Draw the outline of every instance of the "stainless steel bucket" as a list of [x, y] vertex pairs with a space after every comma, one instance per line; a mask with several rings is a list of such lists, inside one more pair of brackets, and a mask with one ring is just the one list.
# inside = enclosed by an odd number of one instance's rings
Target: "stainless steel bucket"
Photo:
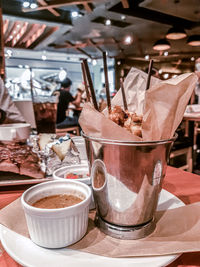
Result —
[[155, 224], [153, 220], [158, 201], [159, 194], [162, 187], [162, 182], [166, 172], [167, 162], [169, 158], [170, 151], [176, 136], [168, 140], [144, 142], [117, 141], [91, 137], [87, 136], [83, 133], [82, 135], [85, 139], [87, 153], [92, 182], [92, 187], [97, 209], [96, 222], [99, 228], [105, 233], [114, 237], [124, 239], [136, 239], [141, 238], [151, 233], [155, 229]]

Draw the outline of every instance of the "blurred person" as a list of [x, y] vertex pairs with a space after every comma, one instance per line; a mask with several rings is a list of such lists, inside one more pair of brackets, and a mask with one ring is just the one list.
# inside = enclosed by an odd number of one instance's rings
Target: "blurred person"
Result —
[[[85, 85], [82, 83], [80, 83], [77, 87], [77, 94], [75, 96], [75, 102], [77, 99], [77, 97], [78, 99], [80, 94], [81, 96], [81, 98], [79, 106], [76, 106], [77, 108], [73, 110], [73, 116], [77, 118], [78, 120], [82, 109], [83, 104], [86, 100]], [[74, 104], [73, 101], [72, 104]]]
[[57, 108], [57, 126], [55, 126], [59, 129], [66, 128], [66, 127], [78, 125], [78, 119], [79, 118], [75, 117], [66, 116], [66, 111], [68, 110], [69, 104], [70, 103], [71, 103], [76, 106], [74, 107], [80, 107], [82, 92], [79, 90], [78, 89], [75, 99], [70, 92], [71, 84], [72, 86], [72, 81], [68, 78], [67, 78], [61, 82], [61, 89], [54, 92], [55, 96], [57, 93], [59, 97]]
[[5, 88], [4, 83], [2, 79], [0, 77], [0, 124], [16, 123], [23, 122], [24, 124], [25, 120], [18, 109], [17, 108], [11, 98], [6, 87]]

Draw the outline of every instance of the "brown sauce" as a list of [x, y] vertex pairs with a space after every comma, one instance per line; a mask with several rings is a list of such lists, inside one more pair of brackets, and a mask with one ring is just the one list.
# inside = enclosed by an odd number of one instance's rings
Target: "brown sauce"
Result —
[[45, 197], [38, 200], [34, 203], [31, 205], [38, 208], [51, 209], [65, 208], [66, 207], [72, 206], [79, 203], [84, 200], [84, 196], [82, 197], [78, 197], [74, 195], [62, 194], [58, 194], [60, 195], [54, 195]]

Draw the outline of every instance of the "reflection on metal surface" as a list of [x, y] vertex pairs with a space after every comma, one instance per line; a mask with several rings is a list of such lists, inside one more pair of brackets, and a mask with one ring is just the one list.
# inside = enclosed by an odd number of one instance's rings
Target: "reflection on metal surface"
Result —
[[87, 154], [91, 171], [92, 187], [97, 208], [97, 224], [100, 228], [104, 232], [118, 238], [131, 239], [141, 238], [150, 233], [154, 230], [153, 219], [154, 213], [157, 207], [158, 199], [162, 186], [162, 181], [165, 175], [168, 160], [171, 147], [175, 138], [168, 140], [149, 142], [125, 142], [99, 139], [97, 138], [91, 138], [83, 134], [86, 144]]

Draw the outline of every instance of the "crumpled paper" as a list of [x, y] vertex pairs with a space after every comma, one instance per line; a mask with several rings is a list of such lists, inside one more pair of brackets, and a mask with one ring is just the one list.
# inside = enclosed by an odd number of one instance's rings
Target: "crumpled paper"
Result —
[[[147, 141], [160, 140], [172, 138], [178, 126], [182, 120], [186, 107], [197, 82], [198, 76], [194, 73], [189, 73], [183, 74], [175, 78], [170, 79], [166, 81], [161, 81], [153, 77], [151, 79], [150, 89], [146, 91], [147, 74], [138, 69], [132, 68], [126, 78], [124, 84], [125, 93], [129, 111], [135, 112], [139, 115], [143, 115], [142, 130], [142, 139], [127, 131], [127, 130], [116, 124], [107, 118], [108, 114], [107, 109], [100, 113], [93, 108], [92, 104], [88, 103], [85, 104], [79, 119], [79, 122], [84, 133], [88, 136], [115, 140], [134, 141]], [[118, 105], [123, 107], [121, 88], [111, 102], [111, 106]]]

